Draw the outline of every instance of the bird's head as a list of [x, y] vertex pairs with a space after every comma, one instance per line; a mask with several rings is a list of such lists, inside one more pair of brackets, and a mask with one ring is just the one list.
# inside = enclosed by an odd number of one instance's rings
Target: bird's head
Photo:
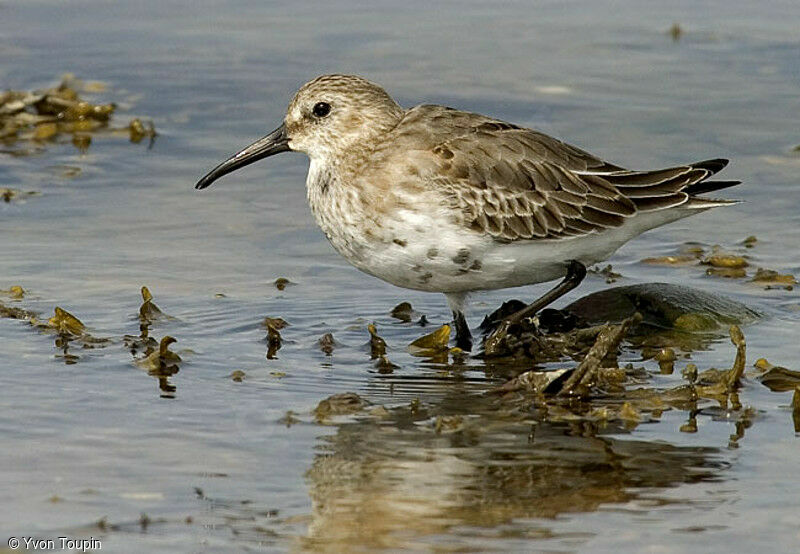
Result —
[[395, 126], [403, 116], [404, 110], [379, 86], [359, 76], [334, 74], [321, 76], [303, 85], [297, 92], [289, 104], [283, 124], [272, 132], [232, 156], [211, 171], [197, 183], [196, 188], [201, 189], [205, 188], [224, 175], [266, 157], [289, 150], [306, 153], [313, 160], [331, 160], [369, 148], [379, 136]]

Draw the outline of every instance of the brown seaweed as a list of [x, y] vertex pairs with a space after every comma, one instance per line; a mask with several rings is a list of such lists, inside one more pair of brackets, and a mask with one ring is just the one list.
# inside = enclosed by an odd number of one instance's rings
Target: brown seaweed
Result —
[[34, 152], [45, 144], [59, 140], [62, 135], [70, 135], [70, 141], [82, 152], [86, 152], [91, 144], [93, 135], [102, 132], [111, 135], [125, 133], [134, 144], [148, 138], [151, 144], [157, 134], [152, 120], [146, 123], [135, 117], [126, 127], [111, 127], [110, 122], [118, 107], [113, 103], [93, 103], [83, 98], [81, 94], [97, 94], [105, 91], [105, 85], [97, 82], [84, 83], [70, 75], [65, 75], [57, 86], [32, 92], [8, 90], [0, 94], [0, 141], [10, 146], [20, 141], [36, 145], [33, 149], [24, 147], [6, 152], [23, 155]]
[[431, 333], [423, 336], [413, 341], [408, 347], [410, 353], [417, 356], [431, 356], [448, 350], [451, 332], [450, 326], [445, 324], [440, 327]]
[[386, 354], [387, 346], [385, 340], [377, 334], [377, 330], [375, 324], [370, 324], [366, 326], [370, 336], [369, 345], [371, 359], [378, 359], [382, 357]]

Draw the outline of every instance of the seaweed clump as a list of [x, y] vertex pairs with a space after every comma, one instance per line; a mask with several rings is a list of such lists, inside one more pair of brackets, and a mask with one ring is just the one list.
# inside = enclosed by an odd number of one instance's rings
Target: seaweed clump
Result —
[[151, 146], [157, 135], [152, 121], [144, 122], [136, 118], [123, 127], [113, 127], [110, 122], [117, 109], [116, 103], [92, 103], [81, 95], [98, 93], [105, 90], [105, 85], [97, 82], [83, 82], [68, 74], [64, 76], [58, 85], [47, 89], [28, 91], [6, 90], [0, 94], [0, 143], [10, 146], [22, 141], [34, 147], [5, 151], [17, 155], [31, 154], [42, 148], [45, 143], [55, 141], [67, 135], [71, 143], [82, 152], [86, 151], [92, 142], [92, 136], [101, 133], [126, 136], [134, 144], [148, 138]]
[[265, 317], [262, 323], [263, 327], [265, 327], [267, 331], [266, 341], [268, 346], [266, 356], [267, 359], [276, 359], [278, 350], [281, 348], [283, 340], [280, 331], [290, 324], [280, 317], [275, 318], [271, 317]]
[[[69, 312], [58, 306], [54, 307], [54, 316], [44, 320], [39, 313], [16, 306], [8, 306], [0, 302], [0, 317], [24, 321], [33, 327], [47, 333], [55, 334], [55, 346], [60, 352], [56, 356], [69, 365], [76, 363], [81, 358], [70, 350], [73, 342], [78, 344], [84, 349], [102, 348], [112, 343], [109, 338], [96, 337], [88, 332], [83, 322]], [[6, 291], [0, 291], [4, 293], [10, 293], [12, 298], [21, 299], [26, 292], [21, 287], [15, 286]]]
[[647, 386], [649, 376], [630, 365], [621, 368], [616, 359], [616, 351], [629, 330], [642, 320], [638, 314], [616, 325], [607, 325], [598, 333], [594, 343], [580, 363], [573, 368], [544, 371], [540, 370], [528, 370], [492, 390], [492, 394], [499, 395], [503, 402], [526, 406], [525, 411], [534, 408], [550, 421], [564, 421], [581, 420], [597, 422], [620, 421], [634, 426], [645, 421], [658, 419], [663, 412], [674, 408], [687, 411], [689, 415], [688, 421], [680, 427], [682, 432], [696, 432], [696, 417], [707, 401], [717, 402], [721, 408], [741, 409], [738, 394], [745, 367], [746, 341], [738, 326], [731, 326], [729, 330], [731, 341], [737, 349], [732, 368], [721, 370], [712, 368], [698, 374], [694, 364], [689, 364], [683, 375], [687, 383], [665, 389]]
[[737, 280], [751, 277], [747, 282], [763, 287], [767, 290], [776, 289], [792, 290], [797, 283], [797, 279], [794, 275], [781, 273], [775, 270], [761, 267], [755, 267], [755, 274], [749, 273], [754, 264], [752, 251], [759, 244], [756, 236], [750, 235], [731, 248], [726, 248], [716, 245], [710, 247], [696, 243], [686, 243], [675, 254], [644, 258], [641, 262], [650, 265], [682, 266], [704, 268], [706, 276], [724, 278]]

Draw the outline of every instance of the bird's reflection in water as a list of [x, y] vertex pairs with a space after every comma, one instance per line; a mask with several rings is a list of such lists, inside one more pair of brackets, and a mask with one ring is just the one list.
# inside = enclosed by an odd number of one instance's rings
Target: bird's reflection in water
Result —
[[399, 548], [413, 545], [446, 532], [451, 539], [453, 533], [518, 533], [522, 537], [554, 537], [547, 519], [567, 513], [594, 511], [604, 504], [636, 500], [660, 503], [657, 490], [716, 478], [727, 465], [716, 448], [688, 447], [620, 438], [622, 429], [607, 429], [616, 435], [600, 434], [593, 423], [537, 423], [490, 414], [453, 416], [436, 424], [416, 422], [405, 413], [383, 412], [381, 417], [341, 423], [334, 435], [322, 437], [320, 451], [306, 475], [314, 510], [306, 537], [301, 540], [301, 548], [312, 550], [321, 548], [346, 549]]

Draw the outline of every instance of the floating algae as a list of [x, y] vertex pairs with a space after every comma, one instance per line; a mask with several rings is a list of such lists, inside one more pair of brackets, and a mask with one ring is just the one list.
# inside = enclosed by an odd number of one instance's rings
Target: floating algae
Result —
[[535, 370], [527, 371], [508, 381], [502, 385], [493, 389], [493, 392], [502, 394], [520, 391], [526, 391], [531, 393], [540, 394], [547, 392], [554, 392], [560, 390], [564, 380], [573, 373], [574, 369], [562, 368], [564, 369], [549, 370], [543, 371]]
[[274, 318], [268, 316], [264, 318], [262, 324], [267, 330], [271, 329], [275, 331], [279, 331], [289, 326], [289, 323], [280, 317]]
[[421, 356], [428, 356], [443, 352], [448, 350], [451, 331], [450, 325], [445, 324], [433, 332], [415, 340], [409, 345], [408, 349], [412, 355]]
[[674, 266], [695, 264], [699, 261], [697, 257], [692, 255], [672, 255], [668, 256], [651, 257], [640, 260], [643, 263], [651, 265], [669, 265]]
[[612, 265], [609, 264], [602, 268], [598, 266], [593, 267], [588, 269], [588, 272], [599, 275], [605, 278], [605, 283], [610, 284], [615, 282], [623, 276], [619, 273], [614, 271]]
[[[110, 339], [94, 337], [86, 331], [83, 323], [76, 317], [60, 307], [55, 307], [53, 316], [46, 320], [42, 320], [37, 312], [30, 311], [22, 308], [7, 306], [0, 302], [0, 317], [26, 321], [32, 326], [44, 331], [54, 332], [60, 336], [67, 337], [71, 340], [75, 339], [80, 341], [85, 348], [91, 348], [95, 345], [104, 345], [111, 342]], [[22, 287], [12, 287], [11, 290], [19, 291]]]
[[135, 364], [141, 368], [151, 372], [158, 372], [176, 370], [168, 374], [177, 373], [177, 366], [183, 360], [178, 354], [169, 350], [170, 345], [178, 341], [173, 336], [164, 336], [159, 343], [159, 348], [153, 351], [141, 359], [135, 360]]
[[[751, 264], [746, 256], [738, 253], [725, 251], [719, 246], [714, 246], [709, 249], [697, 243], [686, 243], [677, 254], [644, 258], [641, 263], [656, 265], [679, 266], [695, 266], [706, 267], [705, 273], [710, 276], [736, 279], [747, 277], [747, 269]], [[749, 236], [737, 245], [745, 249], [752, 248], [757, 240], [755, 236]]]
[[750, 282], [760, 285], [766, 285], [768, 289], [770, 285], [785, 285], [788, 290], [790, 291], [792, 286], [797, 284], [797, 279], [791, 274], [781, 274], [776, 271], [762, 268], [758, 268], [755, 275]]
[[631, 326], [641, 322], [641, 315], [637, 313], [618, 325], [605, 325], [598, 334], [596, 340], [583, 360], [564, 383], [559, 392], [560, 395], [585, 395], [595, 383], [597, 378], [596, 374], [603, 362], [610, 353], [617, 348]]
[[796, 371], [780, 366], [775, 366], [771, 364], [766, 359], [761, 358], [754, 364], [756, 368], [764, 372], [756, 378], [773, 392], [781, 392], [793, 390], [800, 385], [800, 371]]
[[460, 415], [438, 415], [433, 424], [434, 430], [436, 434], [451, 433], [462, 430], [464, 427], [464, 417]]
[[[641, 263], [676, 266], [683, 265], [694, 265], [705, 268], [706, 275], [731, 279], [742, 279], [748, 277], [748, 268], [753, 265], [746, 254], [725, 251], [719, 246], [714, 246], [708, 252], [705, 247], [686, 244], [680, 254], [646, 258]], [[749, 282], [758, 285], [762, 285], [766, 290], [778, 288], [792, 290], [797, 281], [793, 274], [782, 274], [776, 271], [764, 268], [757, 268], [756, 273]], [[751, 249], [757, 244], [758, 240], [756, 236], [749, 236], [736, 245], [742, 253], [746, 249]]]
[[530, 358], [538, 362], [555, 361], [566, 357], [575, 358], [582, 357], [589, 349], [602, 329], [600, 325], [543, 334], [539, 330], [534, 319], [526, 319], [509, 328], [508, 332], [497, 341], [490, 350], [484, 350], [484, 358]]
[[39, 314], [35, 312], [30, 311], [14, 306], [8, 306], [0, 302], [0, 317], [21, 320], [29, 322], [32, 325], [37, 325]]
[[55, 307], [53, 316], [46, 320], [40, 319], [40, 314], [22, 308], [7, 306], [0, 302], [0, 317], [25, 321], [33, 327], [45, 332], [55, 333], [55, 347], [62, 352], [55, 357], [63, 359], [66, 364], [75, 364], [80, 358], [70, 352], [71, 343], [75, 342], [85, 349], [103, 348], [111, 343], [111, 339], [95, 337], [88, 333], [84, 325], [79, 319], [60, 307]]
[[406, 323], [411, 322], [412, 318], [414, 317], [415, 313], [412, 306], [409, 302], [402, 302], [393, 308], [390, 313], [391, 317], [392, 317]]
[[669, 347], [666, 347], [659, 350], [653, 358], [659, 365], [662, 374], [672, 374], [674, 370], [674, 362], [676, 361], [677, 357], [673, 348]]
[[721, 252], [717, 252], [703, 259], [702, 264], [711, 266], [717, 268], [726, 268], [731, 269], [744, 268], [749, 266], [748, 261], [742, 256]]
[[745, 408], [740, 414], [735, 423], [735, 433], [731, 434], [729, 438], [728, 449], [735, 449], [739, 447], [739, 442], [745, 435], [745, 431], [752, 426], [753, 419], [755, 414], [755, 410], [751, 408]]
[[688, 363], [681, 373], [682, 377], [690, 383], [688, 384], [695, 384], [697, 380], [698, 376], [698, 369], [696, 365], [692, 363]]
[[244, 371], [240, 370], [234, 370], [228, 377], [232, 379], [235, 382], [241, 382], [246, 378], [246, 374]]
[[54, 308], [55, 315], [48, 320], [47, 324], [61, 334], [69, 335], [77, 337], [84, 334], [85, 326], [80, 320], [65, 310], [59, 307]]
[[79, 133], [75, 133], [72, 137], [71, 142], [81, 153], [85, 154], [88, 150], [92, 140], [91, 135], [87, 134]]
[[158, 381], [161, 392], [161, 397], [166, 398], [173, 398], [177, 387], [169, 382], [169, 378], [179, 372], [179, 366], [182, 361], [181, 356], [176, 353], [169, 350], [169, 346], [177, 341], [174, 337], [166, 336], [160, 340], [158, 349], [154, 349], [142, 358], [133, 361], [139, 367], [147, 371], [148, 375], [155, 377]]
[[123, 336], [123, 343], [134, 357], [141, 351], [148, 353], [152, 352], [158, 345], [158, 343], [154, 338], [149, 336], [149, 329], [152, 324], [149, 321], [140, 323], [140, 336], [128, 335]]
[[153, 297], [147, 286], [143, 286], [141, 289], [141, 293], [143, 301], [140, 307], [138, 316], [140, 321], [143, 323], [151, 323], [160, 319], [175, 319], [165, 313], [152, 301]]
[[416, 324], [423, 327], [428, 324], [427, 317], [413, 309], [412, 305], [408, 302], [401, 302], [390, 311], [390, 316], [404, 323], [409, 323], [415, 319], [417, 320]]
[[370, 403], [355, 393], [347, 392], [333, 395], [319, 402], [318, 406], [314, 409], [313, 413], [318, 421], [322, 422], [333, 416], [347, 415], [359, 412], [369, 405]]
[[5, 295], [13, 299], [18, 300], [24, 298], [26, 291], [22, 287], [18, 285], [14, 285], [5, 290], [0, 289], [0, 294]]
[[[546, 392], [562, 395], [581, 396], [587, 393], [597, 378], [597, 370], [604, 361], [619, 344], [631, 326], [639, 322], [641, 318], [637, 313], [619, 325], [606, 325], [599, 327], [594, 335], [593, 341], [588, 351], [576, 368], [544, 371], [535, 370], [527, 371], [496, 388], [493, 392], [506, 393], [521, 390], [542, 394]], [[619, 376], [615, 375], [611, 380], [615, 381], [619, 380]]]
[[289, 325], [283, 318], [276, 318], [266, 317], [263, 322], [263, 326], [267, 329], [267, 341], [268, 347], [266, 355], [267, 359], [276, 359], [277, 351], [281, 348], [282, 342], [280, 331]]
[[123, 338], [124, 343], [134, 357], [142, 350], [146, 355], [152, 354], [158, 345], [158, 343], [154, 338], [149, 336], [149, 331], [154, 322], [163, 319], [174, 319], [173, 317], [163, 313], [159, 307], [153, 303], [153, 297], [148, 287], [144, 286], [140, 289], [143, 301], [138, 312], [138, 317], [140, 324], [140, 336], [126, 335]]
[[698, 374], [697, 379], [697, 391], [700, 396], [715, 398], [723, 394], [728, 394], [732, 392], [740, 386], [740, 381], [744, 373], [746, 354], [746, 343], [744, 335], [738, 326], [732, 325], [729, 330], [731, 341], [737, 348], [736, 358], [731, 369], [725, 370], [709, 369]]
[[707, 370], [698, 377], [696, 367], [687, 367], [689, 384], [667, 389], [659, 389], [646, 386], [648, 378], [643, 381], [640, 373], [631, 366], [617, 367], [613, 354], [627, 333], [635, 327], [639, 318], [635, 315], [621, 324], [604, 326], [588, 353], [575, 368], [564, 368], [549, 371], [531, 370], [523, 373], [489, 392], [499, 396], [506, 407], [518, 404], [521, 410], [527, 413], [533, 408], [548, 422], [566, 422], [579, 421], [601, 423], [616, 421], [628, 430], [639, 423], [657, 419], [663, 411], [675, 408], [689, 412], [688, 420], [679, 428], [683, 432], [697, 432], [697, 415], [703, 411], [702, 402], [715, 401], [726, 410], [729, 405], [733, 411], [742, 410], [736, 391], [743, 375], [745, 360], [745, 339], [737, 326], [730, 327], [731, 342], [737, 347], [736, 358], [729, 370]]
[[24, 199], [31, 196], [36, 196], [41, 194], [35, 191], [22, 191], [17, 189], [9, 188], [4, 188], [0, 187], [0, 200], [6, 203], [10, 203], [13, 201], [20, 201], [24, 202]]
[[391, 362], [385, 355], [381, 355], [376, 361], [374, 366], [380, 374], [390, 374], [394, 372], [394, 370], [399, 368], [400, 366]]
[[370, 335], [369, 346], [371, 359], [378, 359], [382, 357], [386, 354], [387, 346], [385, 340], [377, 334], [377, 330], [375, 324], [368, 324], [367, 329]]
[[747, 271], [742, 267], [709, 267], [706, 271], [706, 275], [719, 277], [733, 279], [743, 278], [747, 276]]
[[[111, 128], [109, 123], [116, 110], [116, 104], [94, 104], [80, 97], [81, 92], [91, 94], [101, 92], [105, 89], [104, 85], [82, 83], [70, 75], [66, 75], [58, 86], [33, 92], [11, 90], [0, 93], [0, 142], [11, 145], [19, 141], [27, 141], [39, 148], [46, 143], [57, 140], [63, 135], [72, 135], [71, 141], [80, 151], [85, 152], [91, 143], [93, 134], [103, 131], [113, 134], [125, 134], [134, 143], [146, 138], [153, 140], [156, 134], [153, 122], [143, 123], [138, 119], [134, 119], [124, 128]], [[24, 155], [37, 151], [23, 148], [6, 152]]]
[[283, 277], [279, 277], [273, 283], [276, 288], [280, 291], [282, 291], [286, 289], [286, 287], [294, 284], [288, 279]]
[[327, 355], [331, 355], [333, 351], [337, 344], [333, 337], [332, 333], [326, 333], [318, 340], [318, 344], [321, 350]]
[[149, 120], [145, 125], [139, 118], [135, 118], [128, 124], [128, 133], [130, 142], [137, 144], [146, 138], [149, 140], [149, 145], [152, 146], [154, 140], [157, 135], [153, 122]]
[[677, 23], [674, 23], [667, 32], [667, 33], [672, 39], [675, 42], [679, 41], [682, 36], [683, 36], [684, 32], [683, 28]]

